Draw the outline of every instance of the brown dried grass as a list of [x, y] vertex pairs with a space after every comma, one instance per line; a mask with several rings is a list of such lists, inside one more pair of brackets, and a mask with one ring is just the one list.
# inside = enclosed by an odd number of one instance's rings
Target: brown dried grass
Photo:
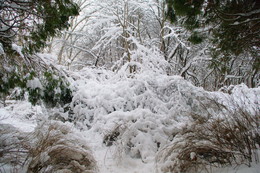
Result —
[[[96, 162], [90, 151], [89, 147], [80, 139], [75, 137], [69, 127], [63, 124], [58, 122], [48, 124], [44, 124], [38, 128], [33, 135], [37, 140], [35, 146], [30, 150], [29, 155], [28, 173], [42, 173], [40, 172], [49, 173], [57, 172], [78, 173], [91, 173], [96, 172], [97, 168], [96, 166]], [[42, 132], [46, 130], [45, 134]]]
[[6, 124], [0, 124], [0, 173], [4, 172], [17, 173], [22, 169], [24, 162], [29, 150], [30, 146], [27, 138], [27, 134], [25, 133], [20, 133], [14, 126]]
[[250, 167], [252, 162], [259, 163], [259, 157], [257, 151], [260, 145], [260, 125], [259, 127], [260, 114], [259, 107], [254, 112], [254, 113], [246, 111], [242, 107], [235, 105], [237, 106], [235, 110], [229, 110], [224, 106], [215, 102], [222, 112], [221, 116], [214, 115], [210, 114], [206, 116], [191, 114], [192, 124], [183, 129], [179, 134], [175, 136], [171, 144], [163, 148], [157, 155], [157, 162], [162, 165], [161, 170], [164, 172], [183, 172], [181, 173], [190, 172], [199, 172], [203, 171], [210, 172], [210, 168], [215, 167], [220, 167], [229, 165], [238, 166], [244, 164]]

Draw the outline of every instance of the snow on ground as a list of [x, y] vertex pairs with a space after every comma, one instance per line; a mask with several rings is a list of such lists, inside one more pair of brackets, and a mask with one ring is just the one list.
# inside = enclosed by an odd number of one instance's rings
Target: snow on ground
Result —
[[31, 103], [30, 103], [26, 101], [13, 101], [13, 102], [8, 104], [10, 105], [4, 108], [1, 107], [0, 110], [0, 123], [3, 124], [10, 124], [17, 128], [23, 132], [32, 132], [36, 126], [37, 115], [41, 115], [42, 114], [42, 110], [40, 106], [32, 106]]
[[[208, 98], [218, 98], [222, 103], [227, 104], [232, 100], [237, 104], [243, 104], [248, 109], [252, 111], [259, 108], [260, 92], [260, 88], [250, 89], [243, 85], [235, 86], [229, 93], [217, 92], [208, 92], [200, 88], [195, 87], [190, 83], [177, 76], [170, 76], [152, 73], [148, 74], [137, 74], [134, 76], [129, 76], [125, 73], [115, 73], [104, 70], [97, 70], [86, 68], [77, 72], [70, 72], [74, 80], [72, 88], [74, 88], [74, 97], [71, 106], [74, 113], [68, 116], [77, 129], [74, 129], [83, 136], [92, 150], [100, 173], [157, 173], [159, 169], [155, 161], [155, 156], [159, 149], [164, 146], [170, 141], [174, 134], [178, 133], [179, 129], [189, 124], [189, 119], [188, 115], [192, 112], [203, 114], [202, 106], [206, 106], [208, 111], [214, 111], [216, 109]], [[11, 103], [6, 107], [0, 107], [0, 124], [11, 124], [22, 132], [32, 132], [39, 121], [48, 121], [48, 117], [50, 113], [40, 106], [33, 106], [29, 103], [25, 101], [16, 101]], [[240, 173], [255, 172], [260, 172], [260, 165], [255, 165], [251, 168], [245, 167], [216, 169], [214, 172]]]

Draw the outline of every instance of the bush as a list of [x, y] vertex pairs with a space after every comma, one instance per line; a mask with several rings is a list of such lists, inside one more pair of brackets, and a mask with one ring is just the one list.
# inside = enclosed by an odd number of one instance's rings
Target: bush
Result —
[[92, 173], [96, 172], [96, 163], [90, 151], [89, 147], [85, 145], [85, 142], [74, 134], [72, 132], [69, 127], [61, 123], [53, 122], [49, 124], [43, 124], [37, 128], [32, 137], [36, 139], [35, 144], [29, 152], [28, 167], [28, 173], [51, 173], [55, 172], [78, 173]]
[[[23, 99], [26, 92], [28, 93], [28, 99], [34, 106], [42, 101], [48, 107], [54, 107], [58, 105], [64, 106], [72, 101], [72, 93], [69, 88], [69, 84], [62, 78], [58, 76], [54, 73], [44, 72], [42, 77], [40, 72], [38, 75], [35, 71], [32, 71], [23, 76], [24, 72], [14, 68], [7, 71], [0, 72], [0, 97], [3, 101], [4, 106], [6, 106], [5, 102], [8, 96], [12, 96], [15, 99]], [[13, 92], [19, 91], [17, 90], [21, 90], [18, 94]], [[36, 76], [41, 76], [39, 78]]]
[[203, 170], [208, 170], [209, 167], [217, 167], [229, 165], [234, 165], [238, 166], [244, 164], [250, 167], [252, 162], [258, 163], [259, 161], [257, 150], [259, 150], [260, 142], [260, 125], [259, 127], [260, 112], [258, 107], [252, 112], [247, 111], [240, 106], [233, 104], [235, 109], [231, 110], [216, 102], [215, 103], [222, 111], [216, 115], [210, 114], [206, 116], [192, 114], [190, 116], [192, 123], [183, 129], [179, 134], [175, 136], [172, 142], [161, 150], [157, 156], [157, 162], [162, 165], [161, 170], [164, 172], [199, 172]]
[[20, 133], [14, 126], [5, 124], [0, 124], [0, 172], [6, 172], [19, 173], [23, 166], [24, 162], [29, 150], [30, 146], [27, 138], [27, 134], [25, 133]]
[[0, 172], [11, 172], [16, 173], [20, 172], [35, 173], [66, 173], [92, 173], [97, 172], [97, 168], [95, 160], [88, 146], [86, 146], [86, 142], [79, 138], [78, 135], [73, 132], [70, 127], [58, 122], [54, 122], [50, 123], [44, 123], [38, 126], [33, 133], [21, 133], [14, 126], [3, 124], [0, 125]]
[[47, 72], [45, 72], [44, 75], [44, 79], [42, 80], [43, 88], [43, 94], [42, 99], [46, 104], [49, 107], [53, 107], [57, 106], [57, 103], [61, 105], [64, 105], [71, 102], [72, 100], [72, 95], [71, 91], [68, 86], [69, 86], [69, 84], [65, 82], [62, 78], [57, 76], [54, 74]]

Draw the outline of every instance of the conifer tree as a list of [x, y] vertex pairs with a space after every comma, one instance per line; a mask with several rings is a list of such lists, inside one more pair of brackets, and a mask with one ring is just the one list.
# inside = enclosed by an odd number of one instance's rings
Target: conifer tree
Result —
[[260, 59], [259, 55], [260, 43], [260, 1], [256, 0], [166, 0], [168, 7], [168, 14], [169, 18], [172, 22], [179, 21], [187, 29], [193, 33], [189, 40], [194, 43], [200, 43], [205, 35], [210, 36], [212, 45], [211, 54], [213, 58], [212, 63], [212, 67], [218, 67], [223, 74], [230, 72], [230, 63], [233, 59], [242, 55], [247, 54], [247, 56], [253, 64], [251, 75], [253, 79], [259, 73], [260, 67]]
[[169, 19], [172, 21], [176, 21], [177, 17], [185, 16], [182, 21], [183, 25], [188, 29], [194, 31], [199, 28], [209, 27], [212, 32], [214, 37], [213, 42], [223, 51], [228, 51], [232, 53], [237, 55], [246, 51], [254, 51], [255, 47], [259, 47], [260, 36], [260, 2], [256, 0], [226, 0], [222, 1], [216, 0], [167, 0], [168, 6]]
[[[70, 18], [79, 14], [79, 6], [71, 0], [0, 0], [0, 99], [5, 104], [6, 97], [10, 95], [16, 87], [20, 88], [23, 92], [27, 91], [29, 95], [29, 100], [33, 105], [38, 103], [40, 99], [45, 103], [51, 106], [55, 106], [57, 104], [63, 105], [71, 101], [71, 92], [66, 81], [60, 77], [53, 78], [58, 74], [42, 62], [39, 57], [34, 54], [45, 47], [47, 42], [50, 38], [58, 35], [62, 29], [69, 27], [68, 22]], [[50, 72], [47, 77], [41, 75], [48, 70]], [[35, 81], [41, 87], [35, 87]], [[34, 83], [31, 87], [30, 83]]]
[[51, 37], [56, 36], [59, 32], [61, 30], [68, 27], [68, 20], [73, 16], [78, 15], [79, 9], [77, 5], [71, 0], [5, 0], [1, 1], [0, 8], [0, 43], [7, 54], [11, 49], [11, 44], [14, 42], [20, 42], [20, 44], [24, 46], [24, 50], [29, 53], [33, 53], [46, 45], [46, 41]]

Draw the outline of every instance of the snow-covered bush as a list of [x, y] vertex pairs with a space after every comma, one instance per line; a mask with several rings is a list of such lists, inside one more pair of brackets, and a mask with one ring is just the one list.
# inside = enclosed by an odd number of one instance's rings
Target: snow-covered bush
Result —
[[230, 110], [230, 108], [216, 102], [215, 104], [222, 110], [220, 114], [210, 114], [207, 116], [203, 116], [195, 114], [191, 114], [191, 123], [183, 128], [181, 130], [173, 139], [170, 143], [161, 149], [157, 156], [157, 160], [161, 167], [162, 172], [199, 172], [203, 170], [207, 171], [211, 167], [219, 167], [229, 165], [234, 165], [238, 166], [244, 164], [249, 166], [253, 163], [259, 163], [259, 158], [258, 151], [260, 148], [260, 130], [259, 126], [260, 112], [259, 108], [255, 107], [254, 112], [245, 110], [245, 109], [234, 102], [233, 110]]
[[22, 47], [14, 44], [12, 46], [13, 51], [13, 55], [4, 56], [0, 58], [0, 98], [2, 101], [4, 106], [6, 106], [5, 101], [7, 99], [24, 99], [25, 93], [28, 93], [28, 100], [34, 105], [43, 102], [46, 107], [53, 107], [59, 105], [63, 106], [66, 104], [71, 102], [72, 94], [70, 89], [70, 85], [66, 77], [67, 77], [60, 68], [57, 67], [54, 62], [55, 57], [48, 54], [43, 54], [27, 55], [23, 54]]
[[71, 91], [69, 88], [69, 85], [65, 80], [53, 73], [48, 72], [44, 72], [42, 76], [38, 78], [35, 73], [36, 72], [31, 72], [29, 76], [29, 77], [24, 78], [24, 82], [26, 82], [26, 86], [20, 86], [25, 88], [21, 88], [27, 91], [29, 95], [29, 101], [34, 105], [40, 102], [42, 100], [46, 107], [54, 107], [58, 105], [64, 106], [65, 104], [70, 103], [72, 98]]
[[72, 98], [71, 90], [69, 89], [69, 85], [65, 80], [58, 76], [49, 72], [45, 72], [44, 75], [44, 79], [42, 80], [43, 88], [42, 92], [43, 92], [42, 96], [42, 100], [45, 102], [48, 107], [53, 107], [59, 105], [63, 106], [64, 105], [70, 103]]
[[7, 98], [11, 93], [12, 90], [17, 86], [21, 85], [22, 83], [22, 82], [19, 76], [15, 70], [7, 68], [6, 69], [2, 69], [0, 72], [0, 98], [2, 101], [4, 106], [5, 106], [5, 102]]
[[[84, 75], [80, 75], [83, 71], [74, 74], [74, 77], [78, 79], [75, 83], [78, 89], [75, 93], [71, 104], [71, 108], [74, 114], [70, 114], [70, 120], [82, 129], [100, 133], [103, 137], [103, 142], [106, 146], [118, 148], [118, 153], [141, 159], [144, 162], [150, 162], [158, 152], [176, 140], [183, 135], [183, 142], [186, 142], [185, 128], [190, 131], [195, 130], [201, 127], [200, 130], [205, 132], [203, 124], [195, 128], [197, 121], [205, 121], [210, 119], [216, 123], [219, 115], [229, 115], [231, 110], [235, 111], [236, 106], [232, 105], [232, 98], [239, 105], [246, 105], [244, 112], [248, 112], [251, 114], [250, 110], [257, 107], [257, 102], [260, 89], [250, 89], [243, 85], [234, 87], [233, 92], [228, 93], [216, 92], [208, 92], [201, 88], [196, 87], [179, 76], [168, 76], [164, 74], [159, 74], [152, 71], [142, 73], [138, 73], [128, 76], [129, 73], [121, 71], [114, 73], [103, 70], [89, 69], [84, 69]], [[242, 103], [244, 99], [249, 100], [254, 103], [247, 102]], [[227, 110], [220, 106], [222, 104], [227, 106]], [[195, 138], [199, 141], [204, 137]]]
[[71, 102], [72, 96], [69, 86], [68, 82], [54, 73], [47, 72], [41, 73], [41, 72], [37, 75], [38, 72], [32, 71], [24, 76], [25, 71], [21, 71], [21, 69], [13, 68], [9, 68], [11, 69], [5, 70], [0, 72], [0, 97], [3, 101], [5, 106], [5, 101], [9, 96], [9, 99], [24, 99], [25, 93], [28, 92], [28, 100], [34, 105], [43, 101], [47, 107], [53, 107], [59, 105], [63, 106], [64, 105]]
[[179, 76], [169, 76], [161, 74], [152, 73], [145, 75], [144, 73], [131, 76], [130, 78], [123, 73], [114, 73], [101, 82], [92, 78], [90, 80], [86, 79], [85, 83], [78, 83], [78, 90], [74, 95], [72, 100], [71, 107], [73, 109], [74, 115], [72, 115], [72, 119], [79, 121], [90, 127], [100, 116], [109, 114], [116, 111], [123, 112], [127, 112], [139, 109], [149, 110], [154, 114], [168, 115], [172, 118], [179, 116], [188, 115], [190, 111], [200, 112], [199, 106], [201, 102], [206, 102], [205, 97], [209, 94], [201, 88], [197, 88]]
[[89, 70], [85, 80], [80, 80], [76, 83], [78, 90], [74, 95], [71, 105], [74, 114], [70, 114], [70, 119], [81, 128], [90, 129], [101, 133], [104, 137], [104, 142], [107, 146], [116, 145], [126, 153], [134, 158], [140, 158], [145, 162], [150, 161], [158, 150], [169, 142], [176, 133], [185, 125], [184, 121], [188, 120], [188, 115], [192, 112], [199, 114], [206, 111], [201, 108], [207, 106], [214, 110], [218, 108], [211, 105], [211, 100], [207, 99], [209, 93], [200, 88], [195, 87], [184, 79], [178, 76], [169, 76], [152, 72], [148, 73], [135, 74], [130, 77], [125, 73], [121, 72], [111, 74], [99, 71], [99, 78], [93, 78], [97, 74], [96, 70]]
[[[155, 154], [161, 146], [163, 146], [168, 142], [170, 134], [169, 131], [173, 131], [177, 129], [169, 129], [170, 124], [175, 122], [171, 120], [167, 120], [167, 117], [163, 117], [162, 115], [157, 115], [148, 110], [141, 109], [137, 109], [129, 112], [116, 112], [112, 113], [107, 117], [105, 119], [104, 126], [103, 124], [104, 129], [96, 129], [99, 127], [95, 126], [94, 128], [102, 133], [104, 137], [102, 142], [107, 146], [115, 145], [118, 151], [117, 152], [121, 152], [121, 155], [127, 154], [133, 158], [141, 159], [145, 163], [149, 162], [153, 159]], [[162, 126], [165, 125], [165, 127]]]
[[71, 127], [62, 123], [56, 122], [49, 122], [38, 126], [32, 136], [33, 141], [33, 145], [29, 152], [28, 173], [34, 173], [36, 172], [41, 173], [45, 172], [56, 173], [66, 172], [71, 173], [92, 173], [96, 172], [96, 163], [89, 148], [86, 143], [79, 135], [72, 131]]

